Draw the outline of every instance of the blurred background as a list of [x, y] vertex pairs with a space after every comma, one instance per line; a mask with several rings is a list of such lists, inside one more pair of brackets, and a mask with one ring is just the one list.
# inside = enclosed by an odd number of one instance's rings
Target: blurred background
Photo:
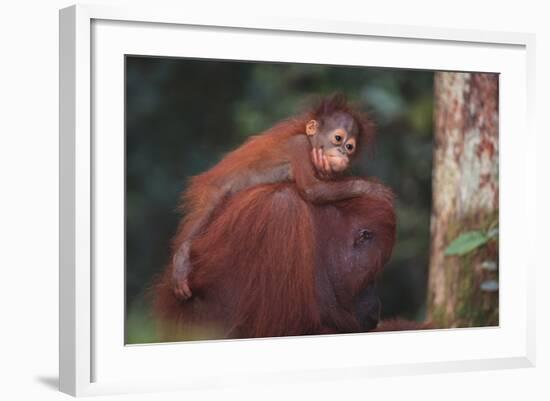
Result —
[[399, 317], [422, 321], [426, 313], [426, 297], [430, 239], [433, 120], [433, 72], [425, 71], [339, 66], [204, 60], [126, 56], [126, 308], [127, 312], [126, 343], [158, 342], [149, 313], [146, 292], [155, 276], [161, 272], [169, 258], [169, 245], [180, 218], [176, 210], [180, 193], [184, 190], [188, 177], [202, 172], [217, 163], [225, 153], [239, 146], [248, 136], [261, 132], [280, 120], [300, 112], [312, 97], [341, 91], [353, 102], [369, 112], [376, 123], [378, 133], [374, 152], [368, 152], [356, 163], [353, 173], [357, 175], [377, 176], [397, 194], [396, 208], [398, 220], [397, 242], [390, 262], [379, 279], [378, 290], [382, 304], [382, 318]]

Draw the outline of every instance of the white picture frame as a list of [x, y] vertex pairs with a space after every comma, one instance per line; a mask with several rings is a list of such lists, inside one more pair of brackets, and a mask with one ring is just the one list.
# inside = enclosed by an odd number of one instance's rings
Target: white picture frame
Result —
[[[529, 34], [442, 29], [407, 26], [374, 25], [360, 22], [283, 19], [248, 15], [234, 16], [189, 14], [183, 11], [151, 8], [114, 8], [106, 6], [79, 5], [60, 10], [60, 390], [73, 395], [86, 395], [199, 388], [257, 383], [270, 383], [486, 369], [535, 366], [534, 310], [534, 253], [528, 250], [534, 245], [513, 230], [526, 222], [534, 228], [536, 211], [529, 199], [535, 199], [535, 137], [530, 116], [534, 109], [534, 36]], [[500, 326], [496, 328], [437, 330], [418, 332], [199, 342], [125, 347], [123, 335], [123, 260], [120, 235], [123, 224], [123, 114], [122, 55], [135, 54], [335, 63], [403, 68], [439, 69], [500, 72], [501, 141]], [[190, 37], [196, 38], [184, 47], [180, 39]], [[320, 46], [331, 47], [331, 52], [314, 51]], [[192, 362], [181, 368], [182, 357]], [[365, 52], [349, 52], [364, 45]], [[373, 57], [365, 62], [366, 51]]]

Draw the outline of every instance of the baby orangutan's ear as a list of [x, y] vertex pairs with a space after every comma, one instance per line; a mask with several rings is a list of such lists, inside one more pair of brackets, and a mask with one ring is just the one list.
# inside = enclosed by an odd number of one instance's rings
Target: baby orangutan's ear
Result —
[[312, 136], [316, 134], [317, 134], [319, 127], [319, 123], [315, 120], [310, 120], [306, 125], [306, 133], [308, 136]]

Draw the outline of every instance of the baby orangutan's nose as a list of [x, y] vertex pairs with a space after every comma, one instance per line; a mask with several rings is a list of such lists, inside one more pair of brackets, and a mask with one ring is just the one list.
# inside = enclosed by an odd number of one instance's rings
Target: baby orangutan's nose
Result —
[[[339, 153], [346, 159], [348, 159], [348, 152], [344, 146], [341, 146], [337, 148]], [[353, 149], [353, 145], [348, 145], [350, 144], [346, 145], [345, 144], [346, 148], [347, 146], [351, 146]]]

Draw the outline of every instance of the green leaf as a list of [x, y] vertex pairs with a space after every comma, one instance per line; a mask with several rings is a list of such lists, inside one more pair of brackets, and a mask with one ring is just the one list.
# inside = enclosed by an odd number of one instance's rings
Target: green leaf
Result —
[[457, 238], [451, 242], [445, 251], [445, 255], [463, 255], [475, 249], [489, 241], [489, 238], [483, 233], [479, 231], [471, 231], [462, 234]]
[[497, 227], [493, 227], [495, 228], [491, 228], [487, 233], [487, 237], [492, 238], [497, 237], [499, 234], [499, 228]]
[[495, 280], [488, 280], [481, 283], [480, 288], [482, 291], [489, 292], [494, 292], [499, 290], [499, 285], [497, 281]]
[[481, 263], [481, 268], [488, 271], [494, 271], [498, 270], [498, 266], [496, 262], [497, 261], [486, 260]]

